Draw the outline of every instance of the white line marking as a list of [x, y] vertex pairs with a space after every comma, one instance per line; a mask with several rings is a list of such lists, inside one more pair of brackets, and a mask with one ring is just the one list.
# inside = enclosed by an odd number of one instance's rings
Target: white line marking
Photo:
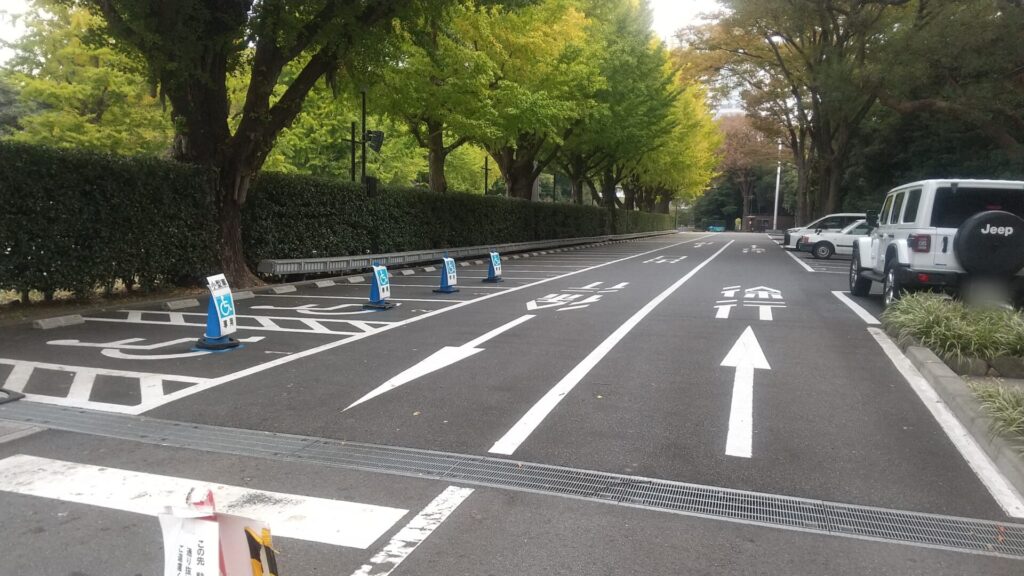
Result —
[[786, 251], [787, 256], [788, 255], [808, 272], [816, 272], [816, 271], [799, 258], [792, 252]]
[[540, 424], [556, 406], [625, 336], [662, 302], [726, 249], [733, 242], [731, 241], [649, 302], [618, 328], [553, 387], [500, 439], [490, 448], [489, 452], [506, 455], [511, 455]]
[[497, 336], [531, 319], [535, 317], [534, 315], [523, 315], [515, 320], [488, 332], [481, 336], [464, 344], [463, 347], [476, 347]]
[[508, 330], [517, 326], [533, 318], [533, 315], [526, 315], [493, 330], [459, 347], [447, 346], [442, 348], [416, 364], [400, 373], [366, 394], [345, 408], [343, 412], [428, 374], [432, 373], [483, 351], [478, 346]]
[[66, 397], [70, 400], [84, 401], [88, 401], [91, 394], [96, 375], [97, 374], [85, 372], [77, 372], [74, 376], [70, 389]]
[[[368, 297], [348, 296], [336, 296], [314, 295], [279, 295], [263, 294], [256, 297], [285, 298], [305, 298], [328, 299], [353, 300], [368, 301]], [[388, 300], [392, 302], [427, 302], [450, 303], [464, 302], [464, 300], [446, 299], [422, 299], [397, 298]]]
[[[662, 246], [647, 251], [612, 260], [550, 278], [509, 288], [501, 287], [490, 287], [499, 290], [470, 300], [464, 301], [417, 316], [400, 321], [387, 324], [375, 331], [362, 333], [276, 359], [213, 379], [204, 380], [198, 385], [164, 395], [159, 402], [134, 406], [123, 413], [140, 414], [160, 406], [219, 385], [286, 364], [290, 362], [317, 354], [378, 334], [430, 318], [466, 306], [550, 282], [608, 266], [700, 240], [711, 235], [706, 235]], [[474, 290], [487, 286], [474, 286]], [[424, 287], [435, 287], [433, 284]]]
[[[184, 505], [185, 496], [193, 486], [208, 484], [201, 481], [62, 461], [25, 455], [16, 455], [0, 460], [0, 490], [153, 516], [162, 513], [167, 505]], [[269, 523], [275, 536], [298, 539], [334, 545], [365, 549], [385, 533], [406, 514], [407, 510], [342, 501], [265, 491], [227, 485], [211, 484], [218, 511], [258, 519]]]
[[472, 493], [474, 489], [449, 486], [419, 513], [389, 541], [387, 545], [371, 558], [370, 562], [354, 572], [352, 576], [387, 576], [396, 568]]
[[866, 310], [847, 296], [847, 292], [837, 291], [832, 291], [833, 296], [834, 295], [857, 315], [869, 325], [879, 325], [880, 321]]
[[755, 369], [769, 370], [770, 366], [767, 361], [752, 329], [749, 325], [730, 350], [720, 365], [735, 368], [729, 423], [725, 454], [729, 456], [750, 458], [752, 454], [753, 388]]
[[4, 362], [8, 364], [13, 364], [12, 370], [5, 381], [4, 388], [19, 393], [23, 392], [31, 375], [34, 370], [35, 366], [25, 363], [16, 363], [12, 362]]
[[868, 327], [869, 332], [931, 413], [956, 448], [1007, 515], [1017, 518], [1024, 518], [1024, 499], [1002, 474], [930, 385], [899, 348], [881, 329]]
[[581, 287], [581, 289], [587, 290], [590, 289], [595, 289], [603, 283], [604, 282], [595, 282]]
[[15, 366], [15, 371], [20, 366], [27, 366], [33, 368], [47, 369], [75, 373], [82, 371], [100, 375], [119, 376], [131, 378], [142, 378], [150, 376], [157, 377], [165, 380], [198, 384], [207, 382], [207, 378], [189, 376], [153, 373], [89, 367], [56, 364], [0, 358], [0, 363]]

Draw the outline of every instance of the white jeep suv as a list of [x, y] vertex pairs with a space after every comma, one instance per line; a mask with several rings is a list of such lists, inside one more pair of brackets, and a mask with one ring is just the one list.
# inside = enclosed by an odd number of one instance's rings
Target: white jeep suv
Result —
[[849, 279], [850, 293], [859, 296], [868, 295], [873, 281], [883, 282], [884, 303], [888, 306], [908, 290], [927, 289], [956, 293], [978, 286], [998, 286], [1019, 304], [1024, 300], [1024, 181], [970, 180], [923, 180], [898, 187], [887, 193], [880, 213], [868, 212], [868, 223], [874, 227], [870, 234], [854, 243]]

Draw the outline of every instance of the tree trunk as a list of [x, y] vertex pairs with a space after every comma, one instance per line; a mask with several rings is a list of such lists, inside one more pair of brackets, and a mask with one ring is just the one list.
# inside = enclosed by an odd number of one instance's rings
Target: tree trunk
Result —
[[251, 174], [239, 166], [229, 166], [222, 169], [217, 192], [219, 199], [219, 253], [221, 270], [236, 289], [255, 286], [263, 284], [249, 269], [244, 253], [242, 237], [242, 223], [241, 216], [242, 204], [236, 191], [236, 186], [245, 187], [240, 198], [245, 198]]
[[569, 180], [570, 184], [571, 194], [573, 203], [579, 205], [583, 204], [583, 177], [574, 177], [570, 176]]
[[637, 191], [635, 187], [627, 185], [623, 185], [624, 197], [624, 209], [629, 210], [636, 210], [636, 197]]
[[608, 168], [603, 171], [601, 178], [601, 188], [602, 202], [604, 206], [614, 209], [617, 205], [616, 187], [617, 183], [612, 169]]
[[509, 146], [504, 146], [490, 151], [498, 166], [501, 174], [506, 183], [506, 189], [508, 197], [531, 200], [533, 195], [534, 183], [536, 179], [535, 165], [531, 154], [521, 154], [520, 151]]
[[445, 166], [446, 158], [450, 150], [446, 149], [444, 145], [444, 136], [443, 125], [439, 122], [426, 122], [427, 135], [426, 142], [428, 151], [429, 185], [431, 192], [438, 193], [446, 193], [448, 188], [445, 173]]
[[671, 200], [670, 196], [664, 195], [666, 196], [660, 196], [657, 202], [656, 208], [656, 212], [662, 214], [668, 214], [670, 206]]
[[749, 221], [751, 214], [751, 205], [753, 189], [752, 175], [744, 175], [740, 177], [740, 189], [742, 197], [742, 201], [741, 230], [748, 231]]
[[447, 183], [445, 173], [445, 165], [447, 153], [444, 147], [443, 140], [443, 133], [439, 130], [437, 131], [431, 131], [428, 135], [428, 155], [429, 177], [429, 185], [431, 192], [438, 193], [443, 193], [447, 192]]

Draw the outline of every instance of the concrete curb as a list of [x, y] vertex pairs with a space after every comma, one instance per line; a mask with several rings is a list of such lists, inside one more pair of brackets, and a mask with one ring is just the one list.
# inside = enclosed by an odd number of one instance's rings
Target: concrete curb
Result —
[[232, 299], [236, 301], [241, 300], [245, 300], [254, 298], [255, 296], [254, 292], [249, 290], [244, 291], [234, 292], [232, 294]]
[[282, 294], [296, 292], [298, 288], [294, 285], [277, 285], [279, 286], [274, 286], [269, 289], [267, 293], [276, 294]]
[[163, 303], [162, 308], [165, 310], [171, 311], [197, 307], [201, 306], [198, 299], [184, 299], [168, 301]]
[[919, 346], [908, 346], [905, 351], [906, 356], [945, 403], [975, 441], [989, 457], [1002, 474], [1019, 493], [1024, 494], [1024, 458], [1011, 441], [991, 433], [991, 418], [985, 414], [980, 404], [974, 397], [967, 383], [930, 350]]
[[84, 318], [78, 314], [70, 315], [34, 320], [32, 324], [34, 328], [46, 330], [56, 328], [84, 324], [85, 322]]

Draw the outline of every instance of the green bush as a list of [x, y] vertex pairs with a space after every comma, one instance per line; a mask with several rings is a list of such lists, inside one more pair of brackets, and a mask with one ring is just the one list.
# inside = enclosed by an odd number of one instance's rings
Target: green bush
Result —
[[928, 293], [918, 293], [905, 296], [887, 309], [882, 316], [883, 325], [904, 344], [915, 340], [947, 360], [980, 358], [987, 361], [1000, 356], [1024, 356], [1024, 316], [1011, 310], [976, 308], [968, 307], [963, 303], [945, 296]]
[[199, 277], [212, 268], [215, 233], [207, 176], [201, 170], [151, 158], [134, 158], [0, 142], [0, 288], [22, 291], [34, 289], [46, 292], [69, 290], [79, 292], [131, 277], [145, 286]]
[[[146, 287], [161, 284], [191, 284], [216, 271], [217, 230], [212, 175], [201, 169], [154, 158], [132, 158], [0, 141], [0, 289], [83, 292], [130, 278]], [[305, 176], [263, 173], [254, 182], [243, 212], [243, 240], [247, 259], [253, 267], [266, 258], [292, 258], [389, 252], [589, 236], [670, 229], [674, 220], [668, 215], [615, 211], [574, 205], [536, 203], [457, 193], [438, 195], [415, 189], [387, 189], [370, 198], [360, 187], [349, 183]]]

